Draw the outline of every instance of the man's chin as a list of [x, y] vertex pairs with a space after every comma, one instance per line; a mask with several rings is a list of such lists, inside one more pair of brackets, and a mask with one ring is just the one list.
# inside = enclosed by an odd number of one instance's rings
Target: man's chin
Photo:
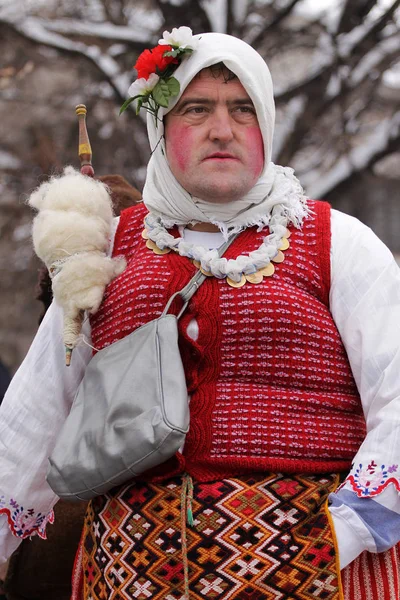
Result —
[[243, 197], [246, 193], [246, 191], [239, 190], [235, 187], [226, 188], [219, 186], [213, 187], [207, 187], [206, 189], [198, 190], [199, 193], [193, 194], [197, 197], [207, 202], [218, 204], [227, 204], [234, 201], [238, 200]]

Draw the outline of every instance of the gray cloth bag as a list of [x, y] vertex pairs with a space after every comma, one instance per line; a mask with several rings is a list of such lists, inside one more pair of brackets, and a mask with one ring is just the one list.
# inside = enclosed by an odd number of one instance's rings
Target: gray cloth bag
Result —
[[[199, 271], [185, 287], [172, 296], [160, 317], [140, 327], [124, 338], [98, 352], [91, 360], [76, 394], [70, 413], [66, 419], [49, 460], [49, 466], [46, 478], [50, 486], [59, 497], [66, 500], [87, 500], [104, 493], [113, 487], [124, 483], [172, 457], [183, 446], [189, 427], [189, 407], [185, 376], [178, 345], [178, 320], [186, 308], [190, 299], [206, 277]], [[168, 314], [171, 303], [178, 294], [185, 303], [178, 316]], [[220, 257], [233, 240], [235, 236], [218, 249]]]

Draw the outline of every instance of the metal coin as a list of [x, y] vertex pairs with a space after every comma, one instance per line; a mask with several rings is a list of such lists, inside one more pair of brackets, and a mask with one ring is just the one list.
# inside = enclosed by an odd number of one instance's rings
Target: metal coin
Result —
[[153, 249], [153, 252], [157, 255], [163, 255], [167, 254], [172, 251], [171, 250], [170, 248], [161, 249], [157, 247]]
[[147, 248], [153, 250], [158, 247], [157, 246], [152, 240], [148, 239], [147, 239], [146, 244]]
[[269, 277], [273, 275], [275, 270], [274, 264], [270, 263], [265, 267], [263, 268], [258, 271], [260, 273], [265, 277]]
[[241, 278], [239, 282], [237, 282], [228, 277], [226, 279], [227, 283], [232, 287], [237, 288], [239, 288], [245, 285], [246, 281], [246, 277], [242, 274]]
[[147, 239], [145, 240], [149, 239], [147, 230], [145, 228], [142, 232], [142, 234], [141, 234], [143, 239]]
[[276, 263], [280, 263], [284, 261], [284, 254], [279, 249], [277, 255], [273, 258], [271, 260]]
[[210, 271], [207, 271], [200, 266], [200, 271], [205, 275], [208, 277], [212, 277], [213, 275], [214, 274]]
[[251, 283], [256, 284], [261, 283], [263, 280], [263, 276], [260, 271], [257, 272], [252, 274], [246, 275], [245, 276], [246, 280]]
[[195, 267], [199, 269], [201, 268], [201, 264], [200, 261], [196, 260], [193, 260], [193, 263]]
[[279, 250], [283, 251], [288, 249], [290, 245], [290, 244], [287, 238], [283, 238], [282, 243], [279, 249]]

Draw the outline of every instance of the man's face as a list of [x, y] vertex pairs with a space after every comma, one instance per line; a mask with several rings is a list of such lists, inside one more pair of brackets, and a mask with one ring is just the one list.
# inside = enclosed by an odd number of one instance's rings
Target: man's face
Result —
[[208, 69], [204, 69], [188, 86], [177, 104], [164, 120], [167, 158], [172, 172], [180, 184], [192, 195], [209, 202], [224, 203], [239, 199], [245, 195], [256, 183], [263, 169], [264, 163], [263, 141], [253, 104], [243, 86], [237, 78], [226, 81], [226, 73], [213, 73]]

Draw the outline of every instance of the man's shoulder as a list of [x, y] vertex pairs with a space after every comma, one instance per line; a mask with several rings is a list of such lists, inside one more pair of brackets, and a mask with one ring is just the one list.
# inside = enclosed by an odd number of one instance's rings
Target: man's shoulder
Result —
[[324, 200], [320, 199], [312, 199], [308, 198], [307, 201], [307, 205], [311, 210], [316, 211], [328, 212], [332, 209], [330, 203]]
[[129, 221], [137, 219], [143, 219], [148, 212], [148, 210], [143, 202], [138, 203], [133, 205], [121, 211], [120, 218], [124, 220], [128, 219]]
[[345, 213], [332, 207], [331, 212], [332, 223], [333, 222], [337, 223], [338, 227], [344, 227], [347, 229], [355, 231], [363, 231], [371, 229], [364, 223], [357, 218], [347, 213]]
[[143, 224], [144, 218], [148, 212], [148, 210], [143, 202], [139, 203], [131, 206], [123, 210], [120, 215], [118, 229], [121, 230], [126, 230], [143, 229]]
[[140, 237], [140, 234], [144, 227], [144, 218], [148, 211], [143, 202], [137, 204], [127, 208], [122, 211], [119, 217], [114, 242], [114, 253], [120, 251], [122, 246], [127, 245], [125, 244], [131, 245], [133, 240]]

